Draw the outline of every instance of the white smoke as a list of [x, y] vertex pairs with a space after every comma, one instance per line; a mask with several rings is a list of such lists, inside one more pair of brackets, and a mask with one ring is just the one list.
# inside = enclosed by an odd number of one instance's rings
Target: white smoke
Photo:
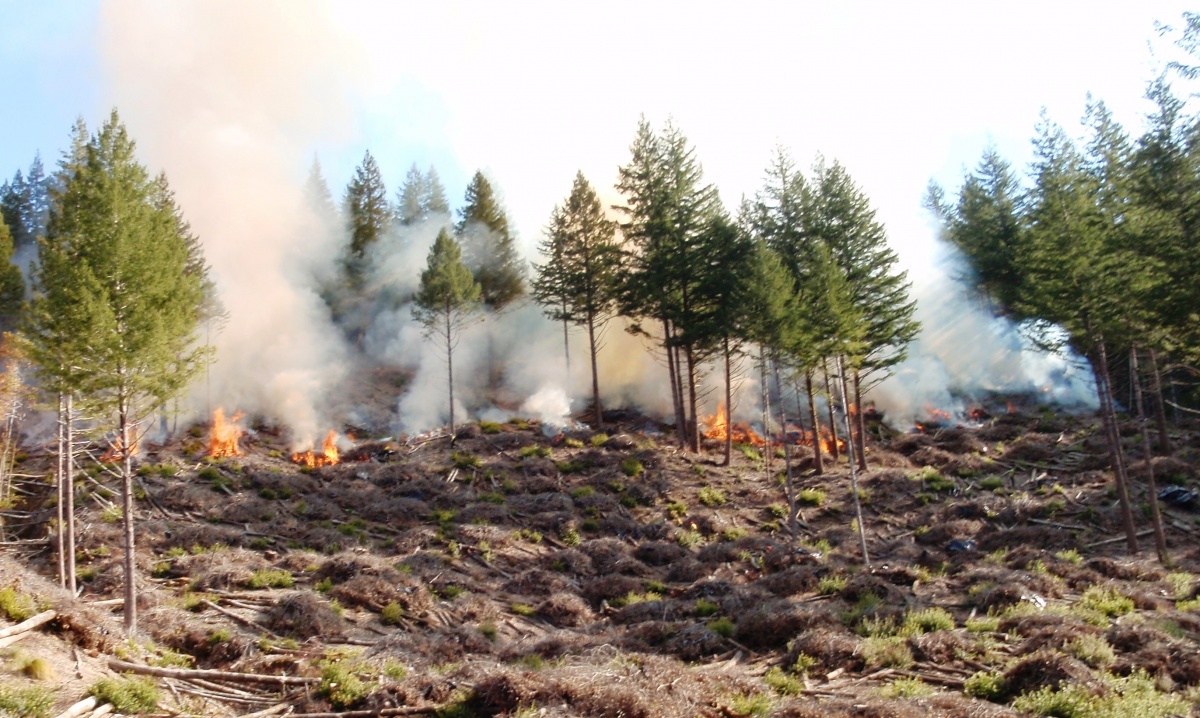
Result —
[[317, 224], [301, 202], [301, 186], [314, 140], [345, 133], [350, 117], [339, 111], [339, 87], [355, 75], [346, 68], [345, 58], [354, 58], [354, 47], [332, 32], [324, 4], [306, 1], [186, 0], [164, 4], [147, 0], [116, 0], [100, 5], [102, 50], [112, 97], [151, 171], [165, 170], [187, 218], [201, 240], [229, 320], [222, 330], [210, 334], [219, 358], [191, 400], [197, 412], [220, 405], [251, 412], [292, 428], [297, 443], [309, 443], [331, 424], [336, 386], [350, 368], [350, 356], [314, 286], [311, 264], [333, 264], [341, 247], [339, 239], [312, 230]]

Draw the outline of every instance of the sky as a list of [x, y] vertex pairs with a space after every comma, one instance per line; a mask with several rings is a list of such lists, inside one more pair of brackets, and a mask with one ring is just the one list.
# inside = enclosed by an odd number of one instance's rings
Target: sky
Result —
[[[338, 197], [365, 150], [376, 155], [390, 189], [397, 188], [409, 165], [435, 166], [456, 201], [473, 171], [483, 169], [498, 186], [526, 248], [533, 248], [554, 204], [566, 198], [575, 170], [582, 170], [602, 193], [610, 191], [641, 114], [657, 127], [671, 117], [694, 143], [700, 160], [730, 206], [755, 192], [774, 148], [787, 148], [800, 166], [810, 166], [817, 153], [844, 163], [876, 206], [899, 250], [922, 253], [931, 234], [919, 202], [930, 178], [953, 188], [989, 142], [1022, 166], [1041, 107], [1062, 124], [1075, 128], [1088, 92], [1106, 101], [1129, 127], [1137, 127], [1147, 108], [1141, 98], [1146, 82], [1160, 71], [1169, 43], [1156, 35], [1154, 21], [1177, 22], [1186, 5], [1179, 2], [1082, 2], [940, 3], [840, 2], [658, 3], [465, 2], [413, 3], [349, 1], [327, 5], [301, 0], [294, 3], [207, 3], [181, 3], [233, 23], [255, 7], [285, 24], [306, 13], [322, 18], [313, 43], [336, 49], [318, 103], [336, 105], [345, 116], [307, 136], [308, 152], [289, 169], [299, 182], [313, 155], [318, 156]], [[80, 114], [94, 125], [130, 93], [117, 82], [106, 45], [124, 33], [107, 18], [120, 3], [0, 1], [0, 85], [8, 110], [0, 114], [0, 175], [9, 176], [40, 151], [50, 165], [65, 146], [72, 120]], [[268, 38], [260, 51], [274, 51]]]
[[[456, 207], [472, 174], [481, 169], [497, 189], [525, 253], [532, 259], [548, 217], [581, 170], [609, 204], [620, 201], [612, 188], [641, 116], [658, 128], [671, 119], [690, 140], [705, 171], [731, 209], [758, 190], [772, 155], [782, 147], [804, 169], [819, 156], [842, 163], [870, 200], [911, 278], [926, 328], [912, 361], [897, 372], [910, 410], [927, 400], [944, 406], [951, 386], [1001, 387], [1019, 374], [1026, 386], [1042, 386], [1059, 370], [1022, 350], [1013, 331], [951, 293], [942, 248], [921, 201], [931, 179], [953, 191], [990, 143], [1021, 169], [1030, 159], [1031, 139], [1041, 111], [1077, 135], [1088, 95], [1104, 100], [1135, 136], [1149, 110], [1143, 91], [1176, 52], [1154, 23], [1179, 23], [1186, 6], [1174, 0], [1123, 2], [710, 2], [391, 2], [360, 0], [76, 0], [69, 2], [0, 1], [0, 177], [27, 167], [37, 151], [53, 167], [79, 115], [94, 129], [117, 107], [148, 168], [165, 171], [204, 248], [232, 319], [218, 346], [224, 375], [211, 383], [234, 406], [275, 412], [314, 437], [333, 412], [312, 397], [334, 396], [341, 377], [353, 375], [354, 351], [331, 338], [327, 308], [297, 273], [296, 255], [334, 267], [340, 247], [304, 236], [298, 191], [315, 157], [338, 198], [367, 150], [375, 156], [393, 198], [409, 167], [435, 167]], [[394, 256], [411, 281], [425, 255]], [[542, 367], [532, 367], [518, 393], [534, 394]], [[385, 331], [410, 339], [406, 316]], [[626, 379], [627, 394], [644, 395], [636, 380]], [[424, 368], [425, 358], [397, 359]]]

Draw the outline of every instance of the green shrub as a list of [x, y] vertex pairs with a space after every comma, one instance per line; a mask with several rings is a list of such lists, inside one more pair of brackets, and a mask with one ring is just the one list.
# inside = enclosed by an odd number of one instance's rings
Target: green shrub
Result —
[[935, 690], [919, 678], [899, 678], [880, 689], [880, 693], [883, 697], [894, 698], [918, 698], [930, 696]]
[[979, 481], [979, 485], [981, 489], [992, 491], [1003, 488], [1004, 484], [1003, 480], [998, 477], [987, 477]]
[[1095, 585], [1086, 590], [1077, 604], [1081, 608], [1098, 612], [1110, 618], [1122, 616], [1133, 611], [1135, 607], [1134, 602], [1114, 589], [1106, 589]]
[[518, 539], [529, 543], [538, 544], [542, 541], [543, 537], [539, 531], [533, 529], [523, 528], [514, 532], [514, 534]]
[[632, 457], [630, 457], [623, 460], [621, 466], [623, 473], [627, 476], [632, 477], [636, 477], [643, 473], [644, 467], [641, 461]]
[[570, 495], [575, 499], [587, 498], [595, 494], [595, 492], [592, 486], [581, 486], [571, 490]]
[[[826, 498], [825, 492], [819, 489], [803, 489], [798, 494], [797, 499], [800, 504], [811, 506], [821, 506], [824, 502]], [[784, 514], [786, 517], [786, 508]]]
[[55, 702], [54, 692], [48, 687], [32, 686], [0, 686], [0, 715], [9, 716], [16, 718], [47, 718], [50, 714]]
[[803, 682], [793, 676], [786, 673], [778, 667], [771, 667], [763, 677], [763, 682], [773, 689], [779, 696], [794, 696], [802, 694], [805, 687]]
[[721, 534], [722, 540], [729, 542], [735, 541], [748, 535], [748, 531], [746, 529], [739, 527], [729, 527], [731, 528], [724, 529]]
[[685, 548], [692, 548], [704, 543], [704, 538], [698, 531], [690, 530], [686, 530], [680, 532], [677, 538], [679, 545]]
[[709, 622], [706, 626], [716, 634], [725, 638], [731, 638], [735, 632], [735, 625], [731, 620], [726, 617], [721, 617]]
[[687, 515], [688, 508], [686, 503], [681, 501], [676, 501], [668, 504], [666, 508], [667, 514], [670, 519], [677, 520], [682, 518]]
[[522, 616], [529, 616], [537, 612], [535, 608], [527, 604], [517, 602], [513, 602], [510, 607], [513, 613]]
[[249, 589], [275, 588], [289, 588], [293, 586], [294, 582], [294, 578], [290, 571], [282, 569], [261, 569], [254, 572], [246, 584]]
[[914, 663], [914, 659], [905, 638], [897, 636], [887, 637], [866, 637], [859, 643], [858, 652], [866, 663], [868, 668], [874, 669], [883, 668], [906, 668]]
[[562, 474], [567, 475], [583, 471], [590, 467], [589, 461], [578, 460], [569, 460], [556, 462], [556, 467]]
[[752, 461], [758, 462], [762, 461], [762, 455], [756, 448], [748, 444], [738, 444], [737, 447], [739, 451], [743, 454], [743, 456]]
[[42, 681], [53, 680], [56, 675], [52, 665], [44, 658], [32, 655], [18, 649], [12, 656], [13, 668], [30, 679]]
[[494, 492], [483, 492], [476, 497], [481, 502], [497, 505], [504, 505], [506, 502], [506, 498], [502, 493]]
[[382, 608], [380, 615], [381, 622], [386, 625], [399, 625], [402, 621], [405, 612], [402, 606], [396, 602], [390, 602]]
[[844, 575], [836, 574], [823, 576], [819, 582], [817, 588], [818, 593], [822, 595], [830, 595], [839, 592], [844, 589], [848, 579]]
[[500, 433], [502, 429], [502, 425], [496, 422], [490, 421], [480, 421], [479, 426], [482, 433], [487, 434], [496, 434]]
[[1078, 550], [1073, 549], [1061, 550], [1055, 554], [1055, 557], [1062, 561], [1076, 565], [1082, 564], [1082, 556]]
[[494, 642], [498, 636], [498, 628], [493, 622], [485, 622], [478, 627], [478, 632], [490, 641]]
[[704, 505], [713, 508], [724, 505], [727, 501], [725, 494], [722, 490], [706, 486], [700, 489], [698, 493], [698, 500]]
[[785, 519], [788, 515], [788, 507], [781, 503], [776, 502], [769, 505], [767, 509], [770, 516], [776, 519]]
[[0, 609], [12, 622], [22, 622], [33, 616], [36, 612], [36, 606], [30, 597], [17, 591], [11, 586], [0, 590]]
[[600, 447], [608, 441], [609, 437], [606, 433], [597, 433], [590, 438], [589, 443], [594, 447]]
[[963, 688], [967, 695], [985, 700], [995, 701], [1001, 698], [1005, 691], [1004, 678], [998, 673], [986, 671], [979, 671], [965, 680]]
[[935, 607], [915, 611], [910, 611], [906, 614], [900, 634], [907, 636], [913, 636], [943, 630], [953, 630], [955, 626], [955, 621], [952, 615], [944, 609]]
[[1185, 572], [1171, 572], [1165, 577], [1165, 581], [1170, 585], [1174, 600], [1180, 601], [1189, 599], [1194, 589], [1195, 578], [1192, 574]]
[[455, 451], [451, 453], [451, 458], [456, 468], [464, 471], [474, 469], [479, 467], [481, 462], [478, 457], [467, 451]]
[[696, 602], [694, 612], [696, 616], [703, 617], [707, 617], [718, 613], [720, 609], [718, 604], [699, 598]]
[[1015, 709], [1042, 716], [1052, 716], [1056, 718], [1163, 718], [1174, 715], [1187, 715], [1190, 707], [1182, 696], [1159, 693], [1154, 682], [1145, 672], [1139, 671], [1127, 677], [1119, 678], [1102, 674], [1101, 678], [1109, 690], [1103, 695], [1097, 695], [1080, 684], [1065, 684], [1056, 688], [1047, 686], [1037, 691], [1018, 696], [1012, 704]]
[[563, 544], [569, 547], [573, 547], [578, 546], [581, 542], [581, 538], [578, 532], [573, 527], [567, 527], [561, 532], [559, 537]]
[[1100, 668], [1115, 662], [1115, 654], [1113, 649], [1103, 636], [1085, 634], [1075, 637], [1065, 647], [1066, 652], [1072, 655], [1093, 668]]
[[337, 708], [347, 708], [372, 693], [372, 686], [363, 680], [358, 674], [359, 665], [355, 662], [343, 660], [324, 661], [321, 667], [321, 679], [318, 685], [318, 692], [327, 698]]
[[771, 713], [772, 705], [768, 696], [761, 694], [753, 694], [749, 695], [738, 695], [730, 698], [728, 715], [758, 718], [765, 718]]
[[144, 677], [129, 676], [101, 679], [91, 687], [90, 692], [98, 701], [112, 703], [117, 713], [138, 714], [151, 712], [157, 708], [159, 700], [159, 692], [153, 681]]
[[220, 473], [214, 466], [206, 466], [197, 473], [197, 478], [203, 481], [214, 482], [223, 478]]
[[974, 633], [979, 633], [996, 632], [999, 628], [1000, 619], [997, 616], [977, 616], [966, 621], [965, 626], [968, 631]]

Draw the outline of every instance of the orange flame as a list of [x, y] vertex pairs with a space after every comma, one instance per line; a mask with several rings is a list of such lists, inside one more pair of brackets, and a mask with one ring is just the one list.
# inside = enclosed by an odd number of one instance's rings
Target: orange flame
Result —
[[322, 452], [319, 454], [311, 450], [293, 453], [291, 460], [295, 463], [303, 465], [309, 468], [313, 468], [338, 464], [340, 460], [339, 452], [336, 441], [338, 436], [335, 430], [330, 430], [325, 437], [322, 447]]
[[[101, 463], [115, 463], [123, 461], [125, 457], [122, 441], [118, 436], [111, 444], [108, 450], [99, 459]], [[129, 456], [136, 456], [139, 452], [139, 446], [137, 442], [134, 442], [129, 452]]]
[[237, 412], [227, 421], [223, 408], [214, 409], [208, 444], [208, 455], [213, 458], [222, 458], [245, 455], [239, 446], [239, 442], [245, 431], [239, 423], [245, 415], [241, 412]]
[[949, 412], [936, 408], [931, 405], [927, 404], [925, 409], [930, 419], [934, 422], [952, 422], [952, 416]]
[[722, 402], [719, 406], [717, 413], [703, 418], [701, 423], [705, 426], [704, 437], [724, 442], [731, 433], [733, 442], [760, 446], [765, 445], [766, 441], [745, 424], [730, 424], [726, 405]]

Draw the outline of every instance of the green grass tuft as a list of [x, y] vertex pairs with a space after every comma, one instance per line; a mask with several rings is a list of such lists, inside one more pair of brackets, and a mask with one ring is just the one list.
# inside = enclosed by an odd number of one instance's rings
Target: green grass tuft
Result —
[[128, 714], [147, 713], [156, 710], [160, 698], [158, 688], [150, 678], [131, 676], [101, 679], [91, 687], [90, 692], [100, 702], [112, 703], [117, 712]]

